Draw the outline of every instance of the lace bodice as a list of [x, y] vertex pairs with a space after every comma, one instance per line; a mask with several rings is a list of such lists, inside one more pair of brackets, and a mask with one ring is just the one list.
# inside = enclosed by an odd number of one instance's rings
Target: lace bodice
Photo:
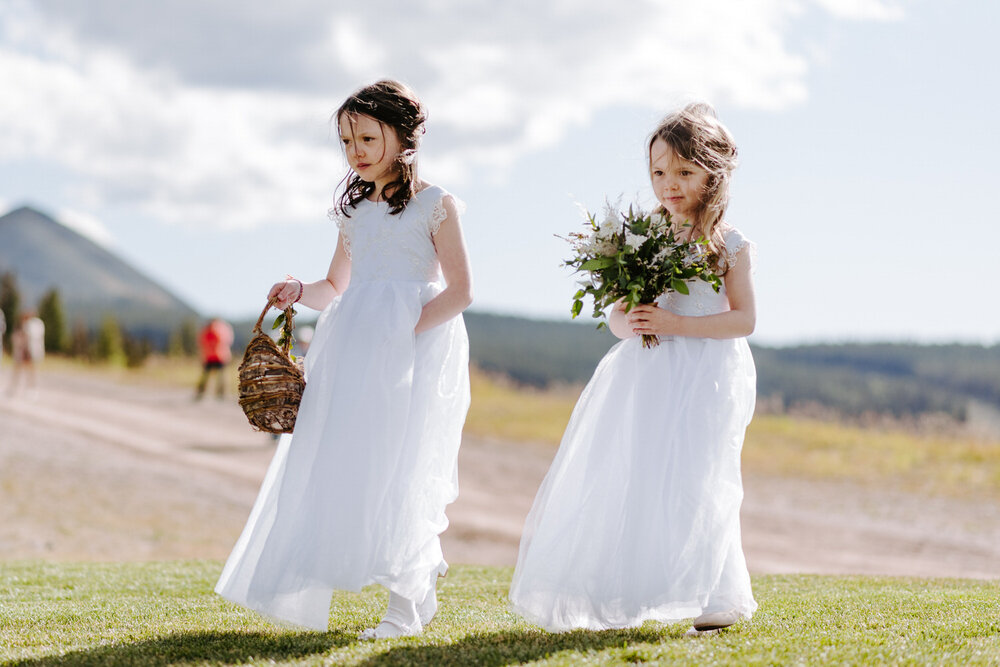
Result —
[[404, 210], [397, 215], [390, 215], [388, 205], [384, 202], [361, 201], [348, 218], [331, 210], [330, 216], [340, 228], [345, 247], [351, 260], [351, 281], [399, 280], [432, 282], [438, 280], [440, 269], [432, 238], [446, 217], [443, 201], [445, 197], [453, 197], [457, 207], [462, 208], [462, 203], [440, 187], [430, 186], [415, 194]]
[[[698, 279], [687, 281], [690, 294], [686, 295], [671, 291], [660, 296], [655, 303], [660, 306], [680, 315], [691, 316], [701, 316], [715, 314], [729, 310], [729, 304], [724, 284], [717, 294], [710, 284]], [[735, 262], [737, 254], [746, 247], [752, 252], [754, 245], [741, 232], [732, 226], [726, 225], [721, 229], [724, 242], [728, 265], [732, 266]]]

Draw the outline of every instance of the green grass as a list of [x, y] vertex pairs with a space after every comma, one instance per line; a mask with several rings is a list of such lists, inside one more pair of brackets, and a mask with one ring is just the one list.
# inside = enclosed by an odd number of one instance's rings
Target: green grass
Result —
[[743, 622], [715, 636], [685, 638], [686, 623], [663, 626], [648, 624], [633, 630], [549, 634], [532, 627], [507, 610], [505, 600], [510, 568], [456, 567], [440, 585], [440, 615], [421, 637], [360, 643], [354, 637], [360, 629], [377, 622], [385, 602], [383, 589], [371, 588], [359, 595], [339, 594], [334, 599], [330, 632], [301, 632], [275, 627], [210, 592], [221, 566], [214, 562], [176, 562], [133, 564], [60, 564], [26, 562], [3, 564], [0, 573], [0, 664], [7, 666], [137, 665], [142, 666], [263, 664], [292, 665], [582, 665], [637, 664], [827, 665], [831, 664], [1000, 665], [1000, 581], [804, 576], [760, 576], [753, 579], [760, 608], [751, 622]]

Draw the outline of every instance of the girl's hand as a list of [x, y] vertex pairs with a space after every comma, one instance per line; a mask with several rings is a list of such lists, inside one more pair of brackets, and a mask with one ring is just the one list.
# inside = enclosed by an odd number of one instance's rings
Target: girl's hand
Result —
[[282, 311], [302, 298], [303, 284], [296, 279], [290, 278], [274, 284], [268, 294], [268, 299], [275, 299], [273, 307]]
[[626, 321], [635, 335], [652, 335], [659, 336], [677, 334], [682, 317], [670, 311], [651, 304], [642, 304], [632, 308], [626, 315]]

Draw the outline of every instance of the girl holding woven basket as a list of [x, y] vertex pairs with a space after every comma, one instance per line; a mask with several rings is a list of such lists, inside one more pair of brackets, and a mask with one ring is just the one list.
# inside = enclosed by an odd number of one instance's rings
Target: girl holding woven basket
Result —
[[250, 517], [215, 589], [220, 595], [277, 620], [326, 631], [332, 592], [378, 583], [389, 589], [389, 605], [382, 622], [359, 635], [364, 639], [417, 635], [436, 613], [436, 579], [447, 571], [438, 536], [448, 525], [444, 507], [457, 497], [457, 453], [469, 403], [468, 342], [461, 314], [472, 300], [471, 274], [459, 218], [462, 205], [453, 195], [418, 178], [416, 156], [426, 117], [422, 104], [408, 87], [387, 79], [358, 90], [334, 115], [350, 169], [331, 216], [341, 231], [326, 278], [311, 283], [291, 278], [274, 284], [267, 296], [279, 310], [297, 301], [321, 312], [305, 363], [307, 382], [292, 435], [283, 435]]

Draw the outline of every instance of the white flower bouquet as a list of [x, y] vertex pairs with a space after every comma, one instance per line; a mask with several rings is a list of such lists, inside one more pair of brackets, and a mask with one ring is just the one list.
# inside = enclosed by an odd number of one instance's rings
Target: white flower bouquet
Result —
[[[700, 279], [710, 283], [717, 292], [721, 287], [721, 279], [715, 274], [716, 258], [709, 250], [708, 243], [703, 237], [693, 241], [678, 241], [669, 214], [646, 214], [630, 205], [627, 213], [608, 205], [603, 219], [599, 223], [595, 215], [586, 212], [588, 232], [571, 232], [567, 239], [575, 254], [564, 263], [587, 275], [574, 297], [571, 311], [574, 318], [582, 312], [584, 298], [589, 294], [594, 300], [593, 318], [605, 318], [607, 309], [619, 300], [623, 301], [627, 313], [635, 305], [651, 303], [664, 292], [672, 290], [685, 294], [690, 293], [685, 281]], [[642, 345], [648, 348], [660, 344], [657, 336], [643, 335]], [[606, 326], [606, 321], [600, 321], [598, 328]]]

